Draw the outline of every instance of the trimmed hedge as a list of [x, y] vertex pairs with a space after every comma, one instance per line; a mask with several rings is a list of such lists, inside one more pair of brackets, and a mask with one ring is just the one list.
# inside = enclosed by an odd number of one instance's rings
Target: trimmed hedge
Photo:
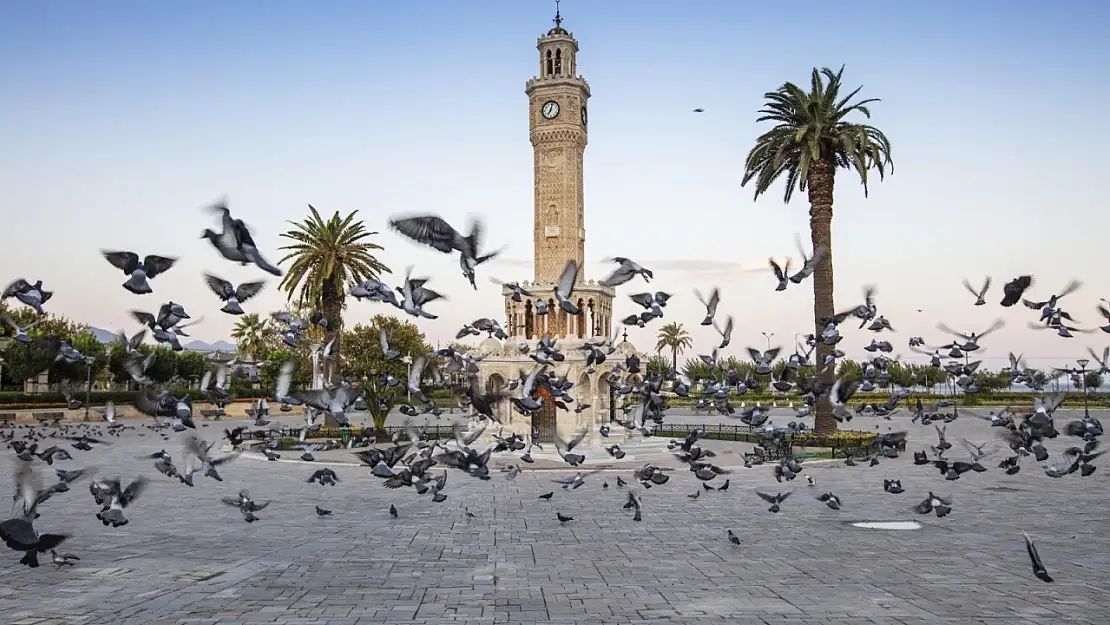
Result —
[[[875, 437], [877, 433], [852, 430], [846, 430], [825, 434], [809, 432], [787, 436], [793, 446], [804, 447], [805, 442], [815, 442], [810, 447], [834, 447], [856, 446]], [[763, 440], [761, 431], [749, 429], [744, 425], [724, 424], [701, 425], [704, 429], [701, 438], [713, 440], [723, 440], [752, 443], [759, 443]], [[670, 423], [665, 422], [656, 428], [651, 436], [670, 438], [686, 437], [700, 424]]]
[[[927, 405], [942, 399], [954, 399], [962, 406], [993, 405], [1010, 405], [1016, 408], [1032, 405], [1034, 398], [1043, 397], [1042, 393], [1026, 392], [994, 392], [968, 395], [913, 394], [901, 400], [900, 407], [912, 407], [918, 397]], [[0, 392], [0, 409], [12, 410], [19, 409], [37, 409], [63, 407], [67, 405], [64, 395], [60, 393], [47, 393], [31, 394], [20, 392]], [[93, 405], [101, 405], [108, 401], [121, 405], [133, 404], [140, 391], [94, 391], [89, 395]], [[731, 400], [748, 403], [782, 401], [768, 393], [748, 392], [741, 396], [734, 396]], [[890, 397], [889, 393], [857, 393], [852, 399], [852, 403], [883, 403]], [[1083, 407], [1083, 393], [1068, 393], [1064, 405], [1068, 407]], [[1088, 403], [1092, 406], [1105, 406], [1107, 402], [1107, 393], [1088, 393]], [[449, 400], [453, 397], [451, 389], [436, 389], [427, 394], [433, 399]], [[669, 396], [668, 403], [673, 406], [691, 406], [697, 399]], [[196, 397], [197, 389], [170, 389], [171, 393], [179, 397], [187, 394]], [[248, 401], [269, 395], [263, 388], [251, 396], [240, 397], [234, 401]], [[84, 393], [79, 391], [72, 394], [79, 400], [84, 400]], [[799, 396], [790, 394], [785, 401], [799, 401]]]

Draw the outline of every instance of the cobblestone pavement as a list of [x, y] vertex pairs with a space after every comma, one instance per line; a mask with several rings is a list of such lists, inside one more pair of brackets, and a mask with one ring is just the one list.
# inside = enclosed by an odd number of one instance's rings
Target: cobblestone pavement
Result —
[[[626, 493], [614, 485], [617, 474], [629, 479], [630, 468], [590, 475], [584, 488], [564, 492], [550, 481], [569, 472], [531, 471], [510, 482], [498, 475], [486, 483], [451, 472], [447, 502], [438, 505], [408, 489], [389, 491], [364, 468], [336, 466], [342, 481], [334, 488], [305, 483], [313, 465], [242, 458], [222, 468], [224, 483], [201, 477], [191, 489], [156, 473], [144, 456], [163, 447], [180, 457], [179, 434], [166, 441], [141, 429], [89, 453], [72, 450], [75, 460], [57, 463], [68, 469], [95, 464], [103, 475], [149, 476], [153, 483], [129, 511], [130, 525], [106, 529], [94, 517], [97, 508], [82, 483], [44, 504], [38, 530], [71, 534], [63, 549], [83, 558], [76, 567], [26, 569], [13, 551], [0, 551], [0, 622], [10, 625], [58, 623], [119, 625], [244, 623], [535, 624], [715, 623], [780, 625], [1026, 625], [1109, 622], [1110, 539], [1106, 537], [1108, 466], [1087, 477], [1048, 478], [1037, 464], [1026, 460], [1019, 475], [1008, 477], [989, 463], [990, 471], [946, 483], [932, 468], [913, 466], [908, 456], [870, 468], [825, 461], [806, 467], [818, 487], [808, 488], [803, 479], [776, 485], [767, 466], [732, 472], [729, 490], [686, 497], [703, 489], [688, 471], [676, 471], [668, 484], [643, 491], [643, 522], [635, 524], [622, 508]], [[915, 532], [854, 529], [849, 522], [915, 518], [910, 508], [930, 490], [954, 497], [954, 511], [948, 518], [916, 517], [924, 526]], [[256, 500], [273, 500], [252, 525], [218, 499], [248, 487]], [[1033, 578], [1020, 531], [1033, 535], [1056, 583], [1047, 585]], [[963, 418], [948, 426], [949, 439], [987, 440], [993, 434], [985, 423]], [[754, 494], [755, 489], [796, 492], [776, 516]], [[911, 426], [913, 450], [936, 440], [933, 427]], [[831, 511], [813, 497], [828, 490], [843, 498], [842, 511]], [[882, 491], [883, 478], [902, 478], [907, 493], [893, 496]], [[229, 424], [214, 424], [198, 431], [211, 441]], [[317, 519], [314, 504], [333, 510], [333, 518]], [[726, 541], [728, 527], [743, 539], [740, 547]], [[1074, 441], [1058, 438], [1049, 448], [1055, 452]], [[398, 520], [386, 513], [391, 502], [400, 510]], [[555, 490], [551, 502], [536, 499], [538, 494]], [[561, 526], [555, 511], [575, 517]]]

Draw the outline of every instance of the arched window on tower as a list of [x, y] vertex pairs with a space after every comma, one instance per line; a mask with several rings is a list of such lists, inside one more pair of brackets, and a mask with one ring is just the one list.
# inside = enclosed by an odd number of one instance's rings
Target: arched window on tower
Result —
[[548, 50], [546, 53], [546, 73], [548, 76], [552, 75], [554, 70], [552, 50]]
[[555, 52], [554, 65], [554, 75], [558, 76], [562, 74], [562, 60], [561, 49], [557, 49]]

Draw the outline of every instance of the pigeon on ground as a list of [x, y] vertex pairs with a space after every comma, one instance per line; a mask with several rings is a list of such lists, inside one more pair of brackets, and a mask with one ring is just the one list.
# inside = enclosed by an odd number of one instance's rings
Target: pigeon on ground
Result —
[[52, 563], [59, 568], [63, 566], [75, 566], [77, 561], [81, 561], [81, 558], [75, 555], [68, 553], [58, 553], [56, 550], [52, 549], [50, 551]]
[[791, 495], [791, 492], [782, 493], [778, 493], [774, 495], [764, 493], [760, 491], [756, 491], [758, 496], [765, 501], [771, 504], [770, 508], [768, 510], [773, 513], [777, 513], [781, 510], [780, 505], [783, 502]]
[[1023, 533], [1024, 539], [1033, 570], [1035, 576], [1042, 581], [1051, 584], [1054, 580], [1047, 571], [1040, 557], [1034, 542], [1028, 533]]

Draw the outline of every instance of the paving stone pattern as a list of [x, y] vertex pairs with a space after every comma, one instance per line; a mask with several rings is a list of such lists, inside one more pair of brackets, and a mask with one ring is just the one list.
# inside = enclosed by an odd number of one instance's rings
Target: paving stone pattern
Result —
[[[1110, 541], [1107, 537], [1109, 465], [1088, 478], [1051, 479], [1031, 460], [1012, 478], [995, 469], [947, 483], [931, 468], [912, 466], [909, 456], [874, 467], [844, 467], [841, 462], [814, 463], [806, 471], [818, 481], [811, 490], [802, 479], [778, 486], [767, 466], [732, 472], [730, 490], [686, 497], [702, 488], [688, 471], [676, 471], [670, 483], [643, 492], [643, 523], [632, 523], [614, 479], [631, 469], [592, 474], [584, 487], [566, 493], [550, 482], [567, 472], [526, 471], [514, 481], [478, 481], [451, 472], [448, 501], [438, 505], [408, 489], [389, 491], [364, 468], [336, 466], [342, 481], [334, 488], [305, 483], [314, 466], [296, 462], [266, 462], [245, 457], [223, 468], [224, 483], [201, 477], [191, 489], [156, 473], [144, 456], [163, 447], [180, 457], [180, 442], [131, 432], [112, 445], [59, 464], [67, 469], [95, 463], [104, 475], [148, 475], [153, 484], [128, 513], [132, 523], [119, 529], [104, 528], [93, 516], [97, 510], [83, 483], [44, 504], [38, 530], [72, 534], [64, 550], [82, 556], [79, 566], [58, 570], [48, 561], [36, 571], [20, 566], [15, 552], [0, 551], [0, 622], [10, 625], [69, 624], [94, 625], [254, 624], [601, 624], [713, 623], [776, 625], [1027, 625], [1110, 622]], [[910, 508], [930, 490], [956, 498], [949, 518], [917, 517], [926, 526], [918, 531], [876, 531], [851, 528], [849, 521], [913, 519]], [[218, 499], [242, 489], [272, 503], [252, 525]], [[1033, 578], [1020, 531], [1033, 535], [1056, 583], [1047, 585]], [[948, 426], [949, 439], [985, 440], [994, 433], [982, 422], [963, 418]], [[777, 516], [754, 494], [754, 489], [795, 491]], [[933, 427], [911, 426], [911, 451], [935, 441]], [[828, 489], [843, 498], [844, 510], [830, 511], [814, 497]], [[883, 478], [901, 478], [908, 493], [893, 496], [882, 491]], [[903, 427], [904, 422], [858, 419], [865, 429]], [[316, 519], [314, 504], [334, 510], [333, 518]], [[228, 423], [200, 429], [211, 441]], [[726, 541], [728, 527], [744, 540], [739, 548]], [[555, 519], [556, 510], [576, 518], [563, 526]], [[557, 491], [552, 502], [537, 501], [538, 493]], [[1049, 447], [1055, 452], [1074, 440], [1060, 438]], [[390, 502], [400, 510], [399, 520], [388, 517]]]

